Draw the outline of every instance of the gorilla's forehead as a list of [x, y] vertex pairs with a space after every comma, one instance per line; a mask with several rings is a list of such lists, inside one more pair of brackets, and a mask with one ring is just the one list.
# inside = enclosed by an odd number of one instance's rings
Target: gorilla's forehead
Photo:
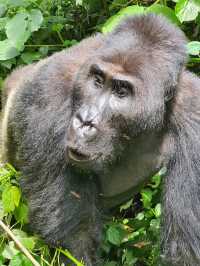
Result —
[[98, 49], [95, 56], [89, 60], [90, 64], [95, 61], [107, 70], [106, 73], [112, 72], [117, 73], [122, 73], [128, 75], [135, 75], [140, 76], [146, 70], [150, 69], [149, 66], [155, 61], [154, 66], [159, 64], [159, 60], [152, 49], [147, 47], [143, 46], [142, 42], [139, 42], [137, 38], [133, 36], [129, 36], [129, 34], [123, 34], [121, 39], [121, 36], [114, 38], [113, 42], [108, 41], [111, 37], [105, 43], [105, 45]]

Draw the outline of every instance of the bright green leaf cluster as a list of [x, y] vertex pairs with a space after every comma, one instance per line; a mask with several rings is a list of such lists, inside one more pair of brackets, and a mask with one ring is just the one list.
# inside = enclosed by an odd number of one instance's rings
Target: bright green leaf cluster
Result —
[[2, 41], [0, 41], [0, 60], [7, 60], [17, 56], [24, 49], [24, 45], [34, 31], [37, 31], [40, 27], [42, 23], [43, 19], [43, 16], [40, 10], [36, 9], [31, 9], [30, 11], [26, 11], [17, 13], [14, 17], [11, 18], [6, 20], [5, 27], [6, 39]]

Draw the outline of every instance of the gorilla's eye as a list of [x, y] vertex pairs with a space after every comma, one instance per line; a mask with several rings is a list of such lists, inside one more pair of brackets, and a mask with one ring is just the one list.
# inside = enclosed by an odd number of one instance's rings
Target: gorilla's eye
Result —
[[103, 77], [97, 74], [95, 74], [94, 77], [94, 83], [96, 87], [102, 86], [104, 80]]
[[101, 70], [99, 66], [95, 64], [96, 65], [92, 65], [90, 70], [90, 74], [92, 77], [94, 81], [95, 86], [98, 87], [102, 86], [104, 82], [105, 78], [105, 73]]
[[113, 80], [112, 89], [113, 93], [119, 97], [119, 98], [123, 98], [128, 96], [132, 94], [132, 85], [127, 81], [117, 80]]

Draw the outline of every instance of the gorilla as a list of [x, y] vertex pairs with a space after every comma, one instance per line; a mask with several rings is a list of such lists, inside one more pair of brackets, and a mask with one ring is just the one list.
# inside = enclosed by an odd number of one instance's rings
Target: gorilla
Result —
[[97, 253], [101, 238], [102, 223], [112, 208], [129, 199], [141, 184], [165, 165], [167, 170], [163, 186], [163, 211], [161, 235], [161, 265], [195, 266], [200, 264], [200, 79], [186, 70], [186, 39], [183, 33], [161, 16], [150, 14], [126, 17], [111, 33], [106, 35], [98, 34], [84, 40], [71, 48], [55, 54], [37, 63], [16, 70], [6, 79], [3, 95], [4, 111], [2, 123], [2, 157], [22, 172], [21, 187], [30, 209], [29, 219], [32, 230], [41, 236], [49, 245], [66, 247], [79, 259], [83, 259], [86, 266], [104, 265]]

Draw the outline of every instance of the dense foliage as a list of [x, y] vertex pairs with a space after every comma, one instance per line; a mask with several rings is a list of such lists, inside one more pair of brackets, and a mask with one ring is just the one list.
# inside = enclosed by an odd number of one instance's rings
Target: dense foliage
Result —
[[[162, 14], [178, 26], [182, 28], [189, 40], [188, 49], [189, 54], [188, 67], [198, 73], [200, 73], [200, 0], [159, 0], [155, 1], [123, 0], [54, 0], [0, 0], [0, 79], [1, 83], [13, 68], [34, 62], [54, 52], [73, 45], [94, 32], [101, 31], [105, 34], [111, 30], [124, 16], [149, 12]], [[160, 198], [160, 185], [163, 168], [160, 173], [154, 176], [135, 198], [129, 201], [113, 214], [113, 219], [104, 226], [104, 240], [102, 244], [102, 254], [105, 259], [105, 266], [112, 266], [123, 265], [127, 266], [138, 265], [156, 265], [159, 254], [159, 233], [161, 209]], [[41, 265], [48, 265], [53, 266], [60, 265], [60, 252], [66, 257], [66, 261], [71, 258], [77, 266], [83, 265], [67, 251], [60, 249], [50, 249], [36, 236], [31, 235], [27, 229], [28, 211], [27, 205], [21, 194], [18, 182], [20, 175], [13, 167], [8, 164], [0, 169], [0, 219], [11, 228], [14, 235], [29, 251]], [[21, 266], [28, 266], [33, 265], [8, 236], [0, 228], [0, 265]]]

